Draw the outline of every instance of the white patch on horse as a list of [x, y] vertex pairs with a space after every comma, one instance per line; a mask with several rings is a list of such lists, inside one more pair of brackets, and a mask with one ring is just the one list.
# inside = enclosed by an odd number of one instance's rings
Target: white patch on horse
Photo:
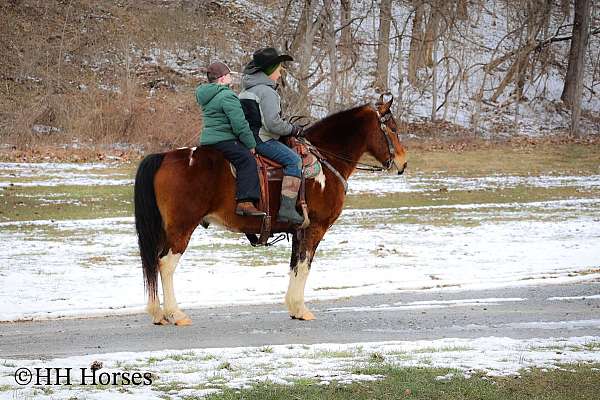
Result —
[[316, 182], [317, 182], [320, 184], [322, 192], [325, 188], [325, 184], [326, 178], [322, 168], [321, 169], [318, 175], [314, 178]]
[[288, 289], [285, 299], [285, 302], [291, 315], [297, 317], [302, 317], [306, 309], [304, 303], [304, 292], [307, 279], [309, 274], [310, 258], [310, 253], [306, 252], [306, 258], [298, 263], [295, 269], [290, 270], [290, 277]]
[[181, 253], [173, 253], [171, 248], [169, 252], [164, 256], [160, 258], [159, 263], [161, 272], [173, 273], [178, 262], [181, 256]]

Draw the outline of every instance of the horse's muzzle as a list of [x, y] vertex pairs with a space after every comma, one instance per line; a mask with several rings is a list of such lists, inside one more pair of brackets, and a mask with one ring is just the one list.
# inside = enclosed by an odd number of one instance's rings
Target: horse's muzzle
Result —
[[400, 167], [398, 170], [398, 175], [402, 175], [407, 166], [407, 162], [405, 162], [400, 170]]

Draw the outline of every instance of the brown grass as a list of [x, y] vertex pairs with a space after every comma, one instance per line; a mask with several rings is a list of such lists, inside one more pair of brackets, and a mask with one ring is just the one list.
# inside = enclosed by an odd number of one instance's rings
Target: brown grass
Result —
[[[160, 149], [194, 145], [197, 141], [201, 126], [201, 114], [192, 93], [175, 93], [161, 90], [151, 98], [134, 82], [125, 86], [125, 92], [111, 92], [96, 88], [90, 89], [82, 93], [51, 94], [38, 99], [28, 107], [15, 112], [15, 123], [4, 141], [19, 148], [24, 148], [37, 145], [78, 142], [82, 145], [90, 144], [105, 145], [120, 143], [144, 144], [146, 149], [150, 151]], [[33, 127], [51, 127], [61, 130], [45, 133], [34, 132]]]
[[[0, 24], [6, 28], [0, 30], [0, 48], [5, 58], [0, 65], [0, 142], [24, 151], [36, 146], [54, 145], [63, 146], [76, 142], [80, 146], [105, 147], [115, 143], [128, 143], [144, 146], [144, 152], [196, 144], [201, 126], [200, 108], [195, 104], [194, 89], [200, 81], [197, 77], [181, 75], [166, 66], [163, 58], [159, 56], [158, 65], [149, 65], [146, 57], [153, 48], [165, 49], [177, 54], [191, 54], [202, 65], [215, 58], [233, 52], [233, 47], [241, 44], [250, 51], [257, 45], [249, 42], [248, 28], [254, 25], [247, 17], [233, 15], [233, 10], [208, 1], [184, 9], [179, 1], [147, 0], [117, 2], [110, 0], [11, 0], [0, 2]], [[225, 60], [238, 70], [240, 60]], [[36, 133], [36, 128], [46, 127], [52, 132]], [[198, 47], [208, 49], [206, 54], [197, 53]], [[233, 31], [231, 24], [239, 28]]]

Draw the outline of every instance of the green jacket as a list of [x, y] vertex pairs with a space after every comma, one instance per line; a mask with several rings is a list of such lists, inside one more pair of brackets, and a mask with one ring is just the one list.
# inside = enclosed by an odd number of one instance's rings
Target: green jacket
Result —
[[200, 145], [208, 145], [230, 140], [238, 140], [250, 149], [256, 147], [256, 143], [252, 133], [246, 120], [239, 100], [235, 93], [227, 86], [213, 83], [199, 85], [196, 90], [196, 99], [203, 111], [203, 127], [200, 139]]

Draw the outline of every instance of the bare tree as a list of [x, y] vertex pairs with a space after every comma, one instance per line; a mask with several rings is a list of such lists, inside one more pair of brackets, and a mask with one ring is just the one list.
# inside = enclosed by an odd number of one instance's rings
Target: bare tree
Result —
[[310, 68], [313, 61], [313, 55], [315, 48], [314, 43], [316, 35], [322, 25], [326, 15], [326, 7], [317, 8], [319, 1], [315, 0], [306, 0], [303, 5], [302, 12], [298, 26], [294, 35], [294, 39], [291, 46], [293, 52], [298, 66], [294, 73], [296, 79], [298, 83], [298, 90], [294, 99], [288, 108], [292, 114], [310, 115], [309, 107], [310, 103], [309, 95], [311, 88], [309, 84], [309, 80], [312, 75]]
[[352, 49], [352, 33], [351, 29], [352, 9], [352, 0], [340, 0], [340, 6], [341, 4], [340, 13], [340, 33], [341, 31], [340, 43], [341, 53], [347, 56], [351, 53]]
[[584, 56], [589, 36], [590, 12], [590, 0], [575, 0], [575, 9], [573, 31], [569, 55], [568, 68], [565, 78], [565, 82], [561, 98], [572, 110], [571, 134], [579, 135], [579, 121], [581, 113], [581, 102], [583, 82], [583, 74], [585, 63]]
[[414, 87], [419, 87], [419, 84], [417, 74], [418, 69], [423, 66], [422, 59], [423, 36], [424, 34], [423, 30], [424, 8], [420, 0], [413, 0], [414, 12], [412, 23], [412, 29], [409, 53], [408, 70], [408, 82]]
[[340, 10], [340, 57], [341, 55], [340, 66], [341, 66], [339, 87], [340, 96], [340, 100], [343, 105], [346, 101], [348, 88], [349, 88], [349, 68], [352, 63], [353, 44], [352, 41], [352, 28], [351, 24], [352, 18], [352, 0], [340, 0], [341, 9]]
[[335, 22], [335, 11], [331, 0], [324, 0], [324, 8], [326, 17], [323, 26], [323, 36], [327, 42], [327, 46], [329, 62], [329, 80], [330, 82], [327, 107], [330, 114], [337, 111], [338, 76], [338, 68], [336, 35]]
[[383, 91], [388, 91], [389, 60], [390, 58], [389, 52], [391, 15], [391, 0], [382, 0], [380, 6], [379, 29], [379, 36], [377, 54], [377, 66], [375, 83], [375, 87]]
[[511, 82], [516, 82], [516, 89], [514, 95], [516, 101], [520, 101], [522, 97], [525, 84], [528, 81], [526, 73], [532, 67], [531, 62], [531, 58], [534, 51], [539, 48], [540, 43], [537, 39], [541, 32], [547, 31], [546, 26], [549, 22], [549, 16], [551, 9], [552, 2], [549, 0], [530, 0], [526, 5], [526, 21], [508, 34], [505, 38], [515, 35], [519, 45], [516, 49], [492, 61], [485, 67], [487, 71], [492, 71], [500, 65], [514, 56], [516, 57], [509, 68], [500, 84], [495, 90], [490, 100], [495, 103]]

